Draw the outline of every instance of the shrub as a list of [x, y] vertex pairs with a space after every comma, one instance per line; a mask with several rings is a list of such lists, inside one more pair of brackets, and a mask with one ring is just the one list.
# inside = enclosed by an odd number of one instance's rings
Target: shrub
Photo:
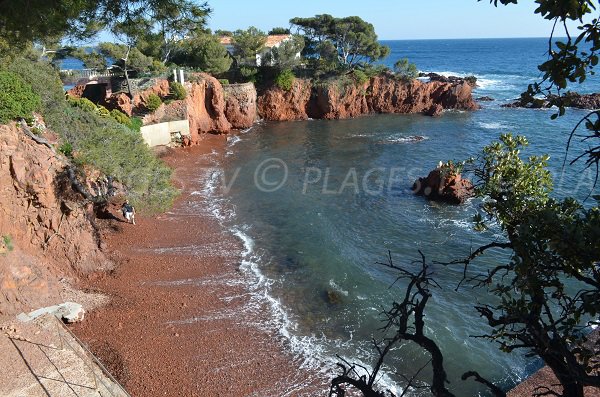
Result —
[[17, 59], [7, 68], [19, 75], [33, 87], [33, 91], [41, 96], [41, 111], [48, 127], [59, 135], [67, 150], [66, 141], [71, 147], [71, 156], [76, 150], [78, 163], [87, 164], [112, 177], [126, 186], [129, 200], [141, 209], [152, 212], [166, 210], [172, 203], [178, 192], [170, 183], [171, 171], [161, 160], [157, 159], [139, 134], [117, 122], [111, 117], [100, 117], [97, 111], [91, 112], [86, 111], [77, 106], [70, 106], [65, 99], [64, 91], [56, 70], [44, 63], [21, 59]]
[[80, 108], [81, 109], [85, 111], [92, 112], [94, 112], [98, 110], [97, 106], [87, 98], [80, 98], [68, 97], [67, 101], [71, 106]]
[[352, 77], [356, 84], [356, 85], [361, 86], [365, 84], [369, 81], [369, 78], [365, 72], [361, 70], [354, 70], [352, 73]]
[[477, 81], [477, 77], [476, 77], [472, 75], [471, 76], [467, 76], [464, 78], [465, 82], [466, 82], [470, 85], [474, 87], [476, 86]]
[[162, 103], [162, 101], [160, 97], [156, 94], [155, 93], [151, 93], [148, 97], [146, 101], [146, 107], [150, 112], [154, 112], [155, 111], [159, 108]]
[[138, 117], [134, 117], [132, 118], [131, 119], [131, 129], [137, 132], [140, 132], [143, 125], [143, 121], [139, 118]]
[[105, 107], [101, 105], [98, 105], [97, 107], [97, 111], [100, 116], [105, 117], [109, 117], [111, 116], [111, 112]]
[[132, 127], [132, 123], [131, 118], [122, 112], [117, 109], [114, 109], [110, 111], [110, 117], [119, 123], [126, 126], [130, 128]]
[[239, 70], [239, 72], [243, 79], [247, 82], [251, 82], [255, 83], [257, 80], [258, 68], [250, 66], [241, 66]]
[[7, 251], [12, 251], [14, 248], [11, 236], [9, 235], [3, 235], [2, 238], [4, 245]]
[[228, 79], [221, 79], [217, 80], [222, 84], [220, 85], [229, 85], [230, 83]]
[[394, 71], [396, 72], [397, 76], [400, 80], [407, 81], [413, 80], [418, 77], [418, 72], [417, 68], [415, 64], [409, 62], [408, 58], [404, 58], [397, 61], [394, 65]]
[[67, 157], [72, 158], [73, 154], [73, 148], [72, 144], [68, 142], [64, 142], [58, 149], [58, 151]]
[[285, 70], [278, 74], [275, 80], [275, 84], [280, 88], [285, 91], [290, 91], [292, 87], [295, 80], [295, 76], [293, 72], [290, 70]]
[[40, 98], [32, 89], [33, 88], [18, 75], [14, 73], [3, 70], [0, 74], [0, 123], [4, 123], [8, 121], [31, 116], [32, 112], [39, 109], [41, 103]]
[[182, 100], [186, 98], [187, 94], [187, 92], [185, 88], [181, 83], [175, 82], [171, 82], [170, 87], [172, 97], [176, 100]]

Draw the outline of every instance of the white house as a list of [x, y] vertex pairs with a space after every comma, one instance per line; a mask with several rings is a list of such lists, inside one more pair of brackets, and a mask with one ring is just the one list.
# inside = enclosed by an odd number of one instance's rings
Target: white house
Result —
[[[256, 58], [255, 63], [256, 66], [261, 66], [263, 58], [274, 48], [278, 48], [282, 43], [292, 40], [292, 34], [281, 34], [279, 35], [271, 35], [267, 36], [267, 40], [265, 44], [265, 48], [260, 52], [256, 54]], [[222, 36], [220, 39], [220, 43], [225, 46], [225, 47], [230, 54], [234, 55], [234, 48], [232, 42], [233, 41], [232, 37], [226, 36]], [[297, 53], [295, 57], [300, 58], [300, 53]]]

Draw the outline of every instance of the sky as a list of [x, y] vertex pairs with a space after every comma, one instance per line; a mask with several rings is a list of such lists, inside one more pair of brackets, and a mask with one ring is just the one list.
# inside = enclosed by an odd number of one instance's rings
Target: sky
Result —
[[213, 11], [208, 25], [213, 31], [218, 29], [229, 30], [244, 29], [252, 25], [266, 32], [276, 26], [289, 27], [289, 19], [296, 17], [307, 17], [326, 13], [338, 17], [356, 15], [373, 24], [380, 40], [405, 39], [495, 38], [522, 37], [547, 37], [551, 30], [551, 23], [533, 12], [536, 7], [533, 0], [521, 0], [520, 4], [494, 7], [488, 0], [428, 0], [424, 1], [404, 0], [264, 0], [257, 1], [240, 0], [209, 0], [209, 4]]

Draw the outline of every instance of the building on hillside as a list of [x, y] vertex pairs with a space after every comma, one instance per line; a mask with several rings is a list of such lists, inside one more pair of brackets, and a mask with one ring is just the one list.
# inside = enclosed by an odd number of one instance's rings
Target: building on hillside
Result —
[[[278, 35], [271, 35], [267, 36], [267, 41], [266, 41], [264, 49], [260, 52], [256, 54], [256, 58], [252, 65], [255, 66], [265, 66], [263, 63], [263, 60], [267, 54], [271, 52], [275, 48], [277, 48], [284, 43], [293, 39], [292, 34], [280, 34]], [[228, 36], [224, 36], [220, 38], [220, 42], [226, 49], [233, 57], [234, 53], [233, 38]], [[299, 52], [296, 55], [297, 59], [301, 56]], [[266, 66], [273, 66], [272, 64]]]

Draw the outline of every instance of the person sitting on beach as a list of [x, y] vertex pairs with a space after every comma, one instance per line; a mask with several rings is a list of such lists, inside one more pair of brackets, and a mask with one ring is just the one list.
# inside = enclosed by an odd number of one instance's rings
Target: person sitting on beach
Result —
[[130, 204], [128, 200], [126, 200], [121, 209], [124, 217], [128, 222], [133, 224], [134, 226], [135, 224], [135, 208]]

